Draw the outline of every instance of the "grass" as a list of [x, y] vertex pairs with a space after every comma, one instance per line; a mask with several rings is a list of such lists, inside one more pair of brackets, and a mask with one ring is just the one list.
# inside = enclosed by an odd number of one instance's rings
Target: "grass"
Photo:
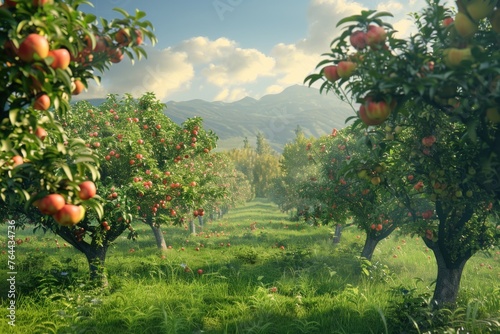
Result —
[[[437, 314], [419, 306], [432, 292], [436, 271], [433, 258], [421, 239], [395, 235], [379, 243], [371, 264], [365, 264], [370, 276], [362, 276], [358, 259], [364, 238], [354, 227], [344, 230], [341, 244], [334, 246], [330, 238], [330, 226], [315, 227], [288, 221], [287, 216], [266, 200], [259, 199], [239, 208], [234, 209], [221, 220], [207, 223], [199, 234], [193, 235], [179, 227], [164, 227], [166, 241], [172, 248], [163, 253], [158, 251], [148, 226], [137, 226], [141, 238], [135, 242], [123, 238], [109, 249], [106, 265], [111, 288], [102, 292], [90, 289], [87, 279], [88, 270], [85, 258], [54, 235], [33, 234], [31, 230], [17, 231], [16, 238], [29, 239], [16, 247], [16, 287], [18, 291], [15, 328], [7, 325], [6, 270], [0, 272], [0, 287], [2, 302], [0, 313], [0, 333], [329, 333], [399, 333], [405, 330], [412, 333], [410, 321], [416, 321], [422, 333], [446, 322], [450, 328], [462, 327], [473, 333], [499, 332], [500, 328], [495, 326], [500, 316], [500, 251], [492, 248], [490, 254], [480, 253], [471, 259], [464, 270], [458, 308]], [[6, 240], [7, 233], [2, 225], [0, 241]], [[413, 320], [404, 315], [406, 309], [412, 316]], [[204, 270], [202, 276], [197, 273], [198, 269]]]

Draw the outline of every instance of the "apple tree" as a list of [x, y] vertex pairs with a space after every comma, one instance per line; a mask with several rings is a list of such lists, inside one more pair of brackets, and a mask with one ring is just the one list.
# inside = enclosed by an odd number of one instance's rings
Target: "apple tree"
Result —
[[300, 188], [298, 185], [307, 181], [311, 176], [316, 174], [315, 166], [313, 162], [312, 156], [310, 151], [315, 141], [315, 138], [306, 138], [303, 131], [298, 127], [295, 132], [296, 135], [293, 141], [285, 144], [280, 160], [280, 166], [281, 172], [279, 176], [274, 179], [271, 194], [271, 199], [279, 206], [282, 211], [292, 211], [292, 215], [296, 215], [305, 208], [304, 199], [301, 199], [299, 193]]
[[[420, 14], [413, 14], [417, 33], [406, 39], [398, 39], [392, 26], [382, 20], [390, 13], [368, 11], [343, 19], [337, 24], [345, 26], [342, 34], [333, 40], [330, 53], [324, 55], [328, 57], [317, 66], [322, 68], [319, 73], [308, 76], [305, 80], [311, 83], [322, 80], [321, 91], [331, 91], [360, 104], [355, 124], [362, 124], [375, 134], [384, 132], [379, 125], [386, 124], [390, 128], [389, 137], [382, 149], [387, 160], [407, 165], [411, 171], [413, 188], [426, 195], [433, 204], [433, 210], [425, 225], [416, 224], [412, 232], [422, 234], [426, 244], [434, 253], [438, 269], [437, 279], [433, 297], [434, 305], [440, 307], [444, 304], [456, 302], [463, 268], [473, 254], [498, 243], [500, 234], [498, 229], [499, 161], [498, 157], [500, 88], [497, 83], [500, 77], [499, 16], [498, 1], [458, 0], [456, 10], [444, 7], [437, 1], [430, 1]], [[395, 143], [400, 144], [400, 150], [392, 149]], [[411, 199], [404, 204], [408, 207], [413, 205]], [[375, 145], [380, 141], [374, 136]]]
[[[234, 162], [226, 152], [219, 152], [217, 153], [213, 153], [213, 157], [207, 162], [207, 166], [211, 168], [206, 171], [214, 175], [213, 184], [225, 189], [227, 191], [221, 196], [210, 198], [206, 198], [206, 211], [209, 212], [209, 217], [214, 220], [221, 210], [226, 211], [237, 206], [245, 203], [253, 199], [253, 193], [251, 185], [245, 174], [237, 169]], [[202, 220], [200, 216], [200, 224]]]
[[181, 126], [175, 123], [163, 114], [166, 105], [156, 100], [154, 94], [148, 93], [138, 99], [128, 95], [121, 99], [111, 94], [106, 101], [97, 107], [85, 101], [78, 102], [74, 107], [74, 113], [63, 121], [68, 124], [71, 134], [82, 138], [95, 156], [99, 157], [101, 178], [98, 184], [99, 194], [113, 203], [120, 215], [108, 216], [106, 211], [102, 219], [91, 222], [105, 234], [96, 240], [91, 234], [91, 242], [100, 243], [103, 255], [99, 262], [103, 263], [107, 246], [126, 230], [130, 230], [129, 237], [135, 237], [135, 232], [131, 224], [142, 221], [151, 227], [159, 248], [166, 248], [160, 225], [166, 222], [181, 224], [187, 223], [191, 216], [204, 216], [204, 203], [212, 197], [222, 197], [225, 190], [214, 184], [212, 174], [207, 172], [211, 151], [215, 146], [217, 137], [210, 131], [204, 131], [201, 118], [188, 119]]
[[[46, 228], [52, 228], [54, 220], [61, 225], [72, 225], [82, 220], [87, 208], [93, 208], [96, 215], [102, 215], [102, 206], [98, 200], [93, 200], [94, 186], [88, 177], [95, 181], [99, 176], [96, 159], [80, 139], [69, 137], [63, 129], [64, 125], [56, 119], [70, 113], [70, 99], [84, 90], [89, 80], [99, 80], [98, 72], [104, 73], [112, 64], [121, 61], [125, 53], [132, 59], [145, 56], [144, 49], [140, 46], [146, 36], [153, 44], [155, 40], [150, 22], [142, 20], [146, 14], [138, 10], [133, 16], [117, 8], [124, 17], [111, 21], [101, 20], [100, 24], [95, 16], [78, 10], [82, 4], [92, 4], [87, 1], [65, 1], [51, 0], [47, 1], [9, 0], [0, 5], [0, 30], [1, 66], [0, 73], [4, 83], [0, 89], [0, 144], [0, 205], [3, 218], [17, 217], [40, 221], [33, 212], [42, 214], [48, 219], [42, 219]], [[38, 207], [34, 210], [31, 203]]]
[[[420, 219], [428, 219], [429, 202], [405, 180], [406, 167], [385, 157], [385, 137], [378, 146], [373, 144], [375, 134], [358, 127], [348, 126], [340, 131], [336, 131], [330, 136], [318, 139], [317, 144], [310, 149], [319, 168], [318, 176], [311, 182], [303, 183], [302, 187], [301, 196], [314, 202], [313, 211], [309, 213], [326, 224], [334, 222], [337, 226], [336, 233], [336, 242], [340, 241], [341, 228], [353, 225], [365, 232], [366, 236], [365, 242], [361, 253], [361, 257], [371, 260], [377, 244], [392, 233], [397, 228], [409, 224], [416, 225]], [[393, 146], [392, 150], [396, 150], [397, 146]]]

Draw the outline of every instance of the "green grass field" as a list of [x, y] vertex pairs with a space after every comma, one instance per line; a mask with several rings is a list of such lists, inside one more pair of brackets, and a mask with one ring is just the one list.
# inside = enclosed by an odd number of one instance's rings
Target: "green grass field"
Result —
[[[423, 333], [444, 324], [436, 333], [443, 333], [445, 328], [465, 329], [459, 333], [483, 333], [500, 332], [500, 327], [495, 327], [500, 318], [500, 251], [496, 249], [475, 255], [467, 264], [463, 275], [458, 309], [432, 313], [420, 305], [430, 299], [436, 272], [433, 257], [419, 238], [395, 234], [379, 244], [371, 264], [361, 265], [359, 257], [364, 237], [355, 227], [345, 228], [340, 245], [333, 245], [329, 226], [316, 227], [288, 221], [287, 216], [266, 200], [256, 200], [243, 207], [234, 209], [221, 220], [207, 223], [200, 234], [192, 235], [182, 227], [164, 227], [166, 243], [173, 247], [162, 254], [157, 250], [152, 233], [146, 225], [137, 226], [141, 237], [135, 242], [123, 237], [109, 249], [106, 265], [110, 286], [107, 290], [91, 289], [87, 278], [88, 270], [85, 257], [70, 247], [65, 247], [64, 241], [52, 234], [32, 233], [31, 229], [16, 232], [16, 239], [26, 240], [16, 247], [16, 327], [8, 325], [8, 309], [7, 254], [2, 253], [0, 328], [0, 333], [336, 333]], [[7, 232], [4, 224], [0, 229], [2, 250], [7, 251]], [[412, 321], [419, 325], [419, 330], [412, 329]]]

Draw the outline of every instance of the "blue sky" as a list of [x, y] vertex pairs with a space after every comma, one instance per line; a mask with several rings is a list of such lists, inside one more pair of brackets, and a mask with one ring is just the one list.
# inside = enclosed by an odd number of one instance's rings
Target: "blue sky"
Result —
[[378, 0], [374, 1], [326, 0], [142, 0], [95, 0], [93, 9], [82, 5], [81, 10], [90, 11], [100, 17], [111, 18], [118, 15], [111, 9], [118, 6], [132, 13], [137, 8], [147, 13], [146, 18], [153, 23], [158, 41], [157, 46], [145, 45], [149, 57], [132, 65], [127, 59], [104, 74], [101, 86], [91, 85], [86, 93], [81, 95], [83, 99], [102, 97], [110, 93], [131, 93], [135, 96], [152, 91], [163, 101], [181, 101], [193, 99], [216, 100], [230, 102], [248, 96], [259, 98], [264, 95], [276, 93], [293, 84], [302, 84], [303, 78], [313, 71], [315, 66], [321, 59], [321, 53], [327, 52], [330, 41], [340, 32], [335, 26], [339, 19], [368, 8], [391, 11], [395, 16], [391, 23], [403, 35], [411, 33], [412, 25], [407, 16], [409, 12], [422, 10], [426, 0]]

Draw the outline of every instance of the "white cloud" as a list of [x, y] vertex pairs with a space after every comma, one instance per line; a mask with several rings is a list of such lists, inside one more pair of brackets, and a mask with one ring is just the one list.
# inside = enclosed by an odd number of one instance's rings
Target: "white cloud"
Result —
[[399, 1], [389, 0], [391, 1], [383, 2], [377, 5], [377, 10], [380, 11], [386, 11], [390, 12], [394, 14], [401, 11], [404, 7], [402, 3], [398, 2]]
[[[253, 48], [242, 48], [237, 41], [222, 37], [215, 39], [201, 36], [193, 37], [167, 49], [159, 50], [148, 48], [148, 59], [139, 61], [132, 67], [127, 60], [113, 67], [104, 76], [102, 86], [91, 85], [88, 92], [78, 98], [102, 97], [109, 93], [131, 93], [136, 96], [152, 90], [160, 100], [165, 100], [177, 92], [188, 92], [191, 87], [206, 95], [212, 95], [216, 101], [234, 101], [248, 95], [250, 84], [255, 98], [264, 94], [278, 93], [291, 84], [301, 84], [306, 76], [314, 71], [317, 63], [323, 59], [321, 54], [329, 51], [331, 41], [341, 33], [343, 27], [336, 27], [338, 21], [347, 16], [358, 14], [365, 9], [366, 0], [310, 0], [307, 13], [308, 30], [302, 39], [290, 44], [277, 43], [268, 54]], [[380, 11], [388, 11], [394, 14], [394, 18], [387, 18], [397, 32], [397, 37], [404, 38], [416, 30], [408, 14], [412, 12], [419, 12], [425, 5], [425, 0], [383, 0], [369, 3], [377, 3], [376, 9]], [[262, 78], [265, 83], [260, 83]]]
[[220, 58], [202, 69], [201, 72], [205, 77], [208, 82], [220, 87], [230, 85], [234, 86], [241, 84], [250, 83], [256, 81], [259, 77], [270, 76], [276, 61], [272, 58], [255, 49], [248, 49], [236, 48], [226, 57]]
[[280, 85], [271, 85], [266, 88], [265, 94], [277, 94], [281, 92], [286, 88]]
[[297, 47], [307, 53], [321, 54], [329, 50], [329, 46], [331, 42], [339, 33], [342, 29], [336, 27], [338, 21], [344, 17], [360, 13], [365, 7], [359, 3], [346, 0], [311, 0], [307, 14], [309, 25], [307, 37], [297, 43]]
[[300, 49], [296, 45], [290, 44], [287, 45], [283, 44], [278, 44], [272, 50], [271, 54], [276, 61], [275, 71], [279, 76], [276, 82], [280, 85], [288, 86], [295, 84], [302, 84], [305, 77], [307, 76], [320, 60], [320, 54], [315, 54], [307, 53]]
[[214, 98], [213, 100], [215, 101], [219, 101], [230, 102], [239, 100], [247, 96], [248, 96], [248, 94], [244, 88], [237, 88], [231, 89], [225, 88], [217, 94]]
[[132, 67], [128, 59], [124, 59], [121, 63], [113, 65], [108, 72], [104, 75], [100, 86], [94, 83], [90, 84], [87, 92], [81, 95], [81, 98], [87, 99], [97, 97], [102, 97], [110, 93], [122, 95], [122, 94], [129, 93], [136, 97], [140, 96], [147, 92], [153, 92], [159, 100], [163, 100], [170, 94], [175, 91], [188, 88], [191, 80], [194, 75], [193, 65], [187, 62], [187, 57], [186, 53], [174, 52], [170, 49], [159, 50], [150, 48], [146, 50], [149, 58], [136, 61]]
[[236, 42], [222, 37], [212, 41], [205, 37], [199, 36], [188, 39], [173, 47], [173, 51], [178, 52], [182, 52], [188, 55], [188, 60], [195, 64], [201, 64], [208, 63], [216, 59], [222, 59], [230, 57], [236, 47]]

